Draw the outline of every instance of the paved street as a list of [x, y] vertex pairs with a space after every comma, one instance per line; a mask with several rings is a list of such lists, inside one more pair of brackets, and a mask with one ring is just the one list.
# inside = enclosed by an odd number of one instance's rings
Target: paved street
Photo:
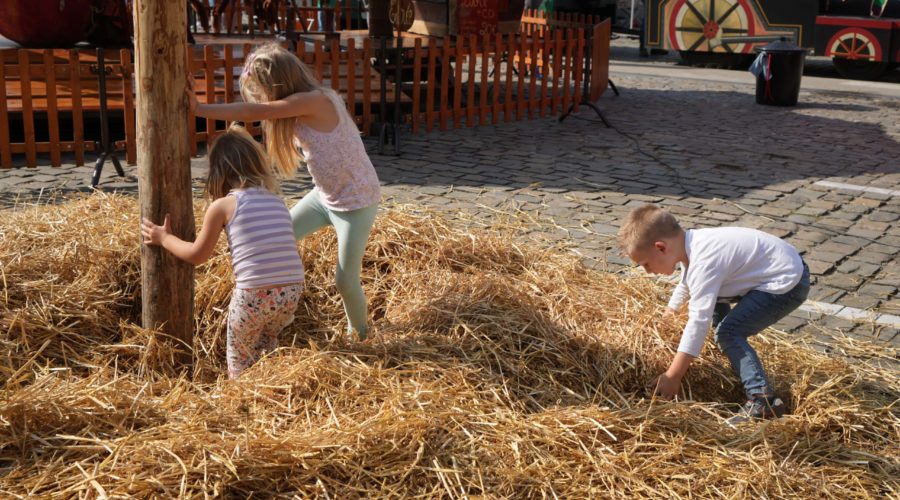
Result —
[[[621, 92], [618, 98], [608, 91], [597, 104], [614, 127], [600, 125], [588, 107], [561, 124], [551, 118], [403, 137], [401, 156], [373, 156], [388, 201], [417, 204], [452, 214], [465, 211], [467, 219], [490, 221], [497, 213], [518, 210], [547, 223], [535, 228], [535, 236], [568, 243], [589, 265], [614, 271], [627, 271], [627, 263], [614, 249], [614, 235], [625, 214], [638, 203], [651, 202], [666, 206], [689, 228], [728, 225], [758, 228], [784, 238], [803, 252], [815, 279], [809, 305], [780, 323], [781, 329], [801, 329], [821, 337], [824, 347], [829, 335], [846, 335], [900, 348], [900, 149], [900, 84], [893, 82], [858, 82], [807, 75], [798, 107], [779, 108], [756, 105], [754, 79], [748, 72], [678, 67], [667, 59], [645, 61], [626, 57], [611, 64], [611, 77]], [[92, 166], [0, 170], [0, 204], [9, 207], [19, 197], [32, 198], [51, 189], [67, 192], [86, 190]], [[130, 176], [121, 180], [107, 164], [101, 189], [136, 192], [135, 167], [125, 167]], [[310, 187], [309, 177], [302, 176], [284, 185], [289, 197], [298, 198]], [[194, 160], [194, 176], [204, 176], [204, 159]]]

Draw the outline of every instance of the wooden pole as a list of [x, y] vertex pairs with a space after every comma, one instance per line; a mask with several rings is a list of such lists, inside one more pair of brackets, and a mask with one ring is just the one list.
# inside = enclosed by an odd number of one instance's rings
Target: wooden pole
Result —
[[[141, 215], [161, 225], [166, 213], [170, 215], [173, 233], [183, 239], [193, 241], [195, 234], [191, 192], [190, 155], [188, 140], [188, 100], [185, 92], [187, 64], [186, 25], [186, 0], [135, 0], [133, 5], [135, 46], [135, 79], [137, 99], [137, 158]], [[142, 245], [141, 256], [142, 288], [142, 323], [145, 328], [160, 330], [174, 339], [180, 352], [178, 362], [189, 366], [193, 334], [193, 266], [178, 259], [160, 247]]]

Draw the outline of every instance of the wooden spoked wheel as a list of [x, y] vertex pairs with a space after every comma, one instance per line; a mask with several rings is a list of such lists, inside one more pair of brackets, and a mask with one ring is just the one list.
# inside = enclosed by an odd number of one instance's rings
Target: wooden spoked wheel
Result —
[[876, 79], [889, 69], [890, 63], [884, 59], [881, 45], [875, 36], [868, 30], [858, 27], [848, 27], [833, 35], [827, 45], [826, 55], [832, 58], [833, 63], [838, 72], [844, 77], [856, 79]]
[[725, 53], [749, 53], [753, 46], [748, 43], [721, 42], [722, 37], [754, 36], [754, 19], [750, 8], [745, 0], [677, 0], [669, 18], [669, 41], [673, 48], [682, 51], [695, 51]]
[[855, 27], [849, 27], [835, 34], [828, 42], [826, 55], [830, 57], [848, 59], [852, 60], [873, 62], [882, 60], [882, 50], [879, 42], [871, 32], [863, 28]]

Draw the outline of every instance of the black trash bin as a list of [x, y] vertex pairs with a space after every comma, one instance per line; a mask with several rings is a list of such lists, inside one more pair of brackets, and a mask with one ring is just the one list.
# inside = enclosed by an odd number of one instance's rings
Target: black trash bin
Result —
[[[782, 38], [759, 49], [769, 60], [762, 60], [763, 66], [757, 75], [756, 88], [756, 100], [758, 104], [782, 106], [794, 106], [798, 100], [802, 74], [807, 50], [794, 44], [786, 38]], [[766, 79], [766, 72], [770, 75], [770, 79]]]

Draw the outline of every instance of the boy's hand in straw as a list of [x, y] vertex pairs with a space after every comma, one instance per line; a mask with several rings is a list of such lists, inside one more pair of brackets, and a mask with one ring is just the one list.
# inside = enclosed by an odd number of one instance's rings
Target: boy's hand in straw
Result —
[[147, 218], [143, 218], [141, 226], [141, 231], [145, 244], [152, 245], [161, 245], [165, 237], [171, 234], [171, 226], [169, 214], [166, 214], [163, 225], [161, 226], [155, 224]]
[[676, 397], [679, 391], [682, 379], [691, 365], [693, 358], [694, 357], [684, 352], [677, 352], [672, 362], [667, 370], [647, 385], [647, 389], [651, 391], [651, 394], [658, 395], [667, 399]]
[[678, 313], [670, 308], [666, 307], [664, 312], [662, 314], [660, 320], [661, 325], [663, 325], [667, 328], [676, 328]]
[[677, 397], [680, 387], [682, 377], [670, 375], [667, 371], [654, 379], [647, 384], [646, 388], [651, 395], [656, 395], [666, 399], [671, 399]]

